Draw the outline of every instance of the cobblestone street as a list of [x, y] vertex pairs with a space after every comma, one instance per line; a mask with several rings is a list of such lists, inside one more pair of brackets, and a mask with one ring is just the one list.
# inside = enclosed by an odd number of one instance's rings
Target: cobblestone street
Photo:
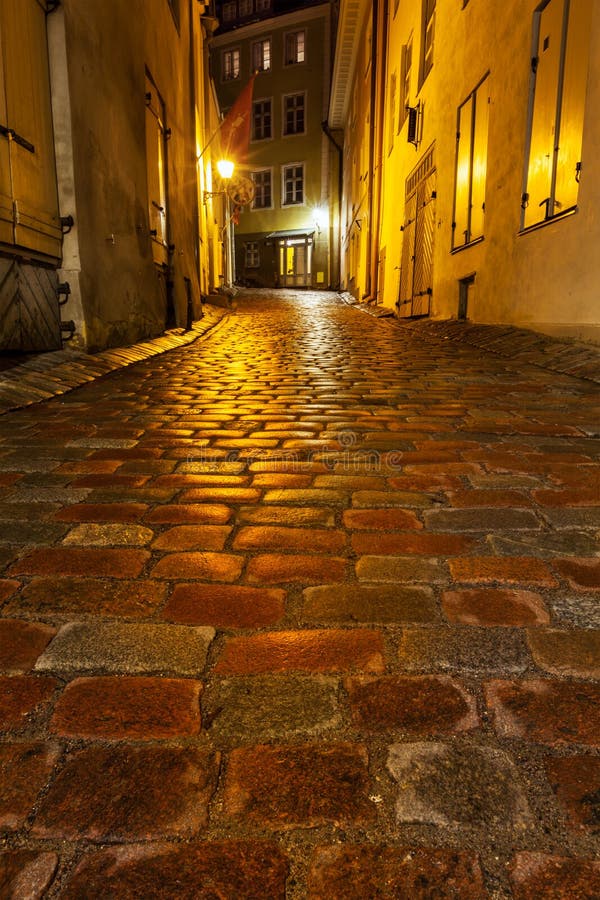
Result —
[[331, 293], [241, 293], [234, 310], [197, 341], [114, 372], [62, 395], [0, 416], [0, 825], [0, 897], [344, 900], [462, 898], [594, 900], [600, 896], [600, 464], [600, 390], [597, 382], [518, 362], [365, 314]]

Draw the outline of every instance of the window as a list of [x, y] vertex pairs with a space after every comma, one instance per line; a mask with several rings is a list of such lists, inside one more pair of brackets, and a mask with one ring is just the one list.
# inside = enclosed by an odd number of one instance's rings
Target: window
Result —
[[412, 35], [407, 44], [403, 47], [402, 54], [402, 61], [401, 92], [399, 110], [398, 130], [399, 132], [406, 119], [410, 105], [412, 69], [413, 45]]
[[145, 98], [146, 104], [145, 129], [149, 219], [153, 258], [157, 264], [166, 265], [168, 258], [168, 229], [166, 175], [167, 147], [167, 134], [165, 120], [165, 104], [154, 83], [147, 72]]
[[261, 100], [253, 102], [252, 109], [252, 140], [263, 140], [272, 138], [272, 104], [270, 99], [266, 100]]
[[530, 113], [528, 158], [526, 165], [526, 185], [522, 202], [523, 210], [522, 227], [527, 228], [573, 211], [576, 207], [581, 169], [581, 156], [591, 23], [592, 0], [547, 0], [534, 15], [534, 53], [532, 77], [533, 100]]
[[269, 38], [252, 43], [252, 55], [253, 69], [259, 71], [268, 71], [271, 67], [271, 40]]
[[305, 96], [303, 92], [298, 94], [288, 95], [283, 98], [284, 109], [283, 124], [283, 131], [284, 135], [289, 135], [302, 134], [305, 130]]
[[304, 168], [302, 164], [297, 164], [284, 167], [283, 172], [283, 205], [295, 205], [304, 203]]
[[305, 32], [303, 30], [286, 34], [285, 39], [285, 65], [291, 65], [305, 62]]
[[423, 0], [422, 52], [421, 75], [420, 82], [422, 85], [433, 65], [433, 59], [435, 28], [435, 14], [436, 0]]
[[256, 12], [267, 12], [271, 11], [272, 4], [272, 0], [256, 0]]
[[254, 183], [255, 189], [255, 193], [252, 205], [252, 209], [265, 209], [272, 208], [272, 175], [271, 170], [267, 169], [250, 173]]
[[245, 268], [258, 268], [260, 263], [259, 250], [259, 246], [257, 241], [249, 241], [244, 244], [245, 254], [245, 260], [244, 262]]
[[489, 106], [488, 76], [484, 80], [469, 96], [458, 110], [457, 142], [454, 213], [452, 247], [457, 249], [481, 239], [484, 233], [485, 196], [487, 161]]
[[238, 79], [240, 76], [240, 49], [223, 50], [222, 61], [222, 80], [226, 81]]
[[393, 149], [396, 117], [396, 99], [397, 77], [396, 72], [393, 72], [390, 79], [389, 98], [388, 129], [388, 151], [390, 154]]
[[223, 21], [226, 22], [235, 20], [237, 15], [237, 6], [236, 2], [224, 2], [222, 10]]
[[239, 17], [245, 17], [251, 15], [253, 11], [253, 0], [239, 0]]

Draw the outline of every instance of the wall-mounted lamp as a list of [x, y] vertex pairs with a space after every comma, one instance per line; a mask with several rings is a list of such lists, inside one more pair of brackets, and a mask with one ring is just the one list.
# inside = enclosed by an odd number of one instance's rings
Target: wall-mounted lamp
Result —
[[221, 179], [224, 183], [224, 185], [220, 190], [214, 191], [209, 191], [205, 190], [203, 194], [203, 200], [205, 204], [208, 199], [215, 196], [222, 195], [226, 193], [227, 182], [231, 179], [235, 168], [235, 165], [233, 161], [225, 159], [221, 159], [217, 161], [216, 166], [218, 172]]

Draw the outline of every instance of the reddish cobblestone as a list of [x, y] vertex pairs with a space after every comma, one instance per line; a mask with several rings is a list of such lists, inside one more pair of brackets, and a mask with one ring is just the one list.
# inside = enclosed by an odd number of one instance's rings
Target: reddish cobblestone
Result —
[[369, 784], [367, 751], [360, 745], [340, 744], [316, 745], [278, 746], [267, 745], [235, 750], [231, 753], [227, 767], [223, 799], [225, 816], [258, 825], [270, 824], [278, 828], [311, 827], [326, 824], [366, 823], [374, 818], [374, 808], [367, 797]]
[[54, 518], [59, 521], [70, 522], [135, 522], [142, 518], [148, 508], [147, 504], [134, 502], [122, 503], [101, 503], [97, 504], [79, 503], [59, 510], [54, 514]]
[[596, 591], [600, 590], [600, 559], [595, 558], [591, 559], [558, 559], [552, 561], [552, 565], [555, 571], [562, 577], [566, 579], [573, 590], [580, 591]]
[[240, 529], [233, 543], [234, 549], [245, 550], [257, 549], [292, 550], [310, 552], [333, 553], [340, 552], [344, 548], [346, 541], [346, 536], [343, 532], [319, 529], [297, 528], [247, 526]]
[[473, 590], [447, 591], [442, 596], [443, 611], [450, 622], [470, 625], [493, 626], [506, 626], [510, 627], [549, 624], [550, 618], [541, 595], [533, 592], [514, 590], [474, 589]]
[[50, 724], [50, 730], [60, 736], [86, 738], [145, 740], [163, 739], [198, 734], [200, 729], [200, 716], [199, 701], [201, 684], [192, 680], [126, 676], [122, 677], [94, 677], [80, 678], [68, 684], [56, 705]]
[[359, 554], [382, 554], [389, 555], [396, 554], [404, 556], [413, 555], [438, 556], [455, 556], [466, 552], [476, 543], [475, 539], [459, 535], [433, 534], [425, 534], [420, 532], [415, 534], [366, 534], [362, 533], [352, 535], [351, 544], [355, 552]]
[[231, 554], [207, 552], [189, 552], [187, 553], [175, 553], [167, 555], [156, 564], [152, 571], [152, 576], [156, 578], [163, 578], [175, 580], [188, 579], [210, 580], [232, 582], [238, 579], [243, 567], [243, 558]]
[[54, 628], [41, 624], [37, 624], [15, 619], [1, 619], [0, 624], [0, 671], [7, 673], [27, 672], [31, 669], [56, 632]]
[[591, 756], [573, 756], [575, 757], [548, 758], [545, 763], [546, 772], [552, 788], [571, 825], [597, 835], [600, 833], [600, 758]]
[[54, 614], [79, 617], [88, 615], [103, 616], [114, 616], [125, 619], [137, 619], [149, 617], [165, 601], [167, 586], [159, 582], [142, 580], [130, 581], [103, 580], [88, 578], [70, 578], [53, 577], [33, 579], [20, 594], [10, 599], [3, 611], [12, 614], [18, 613], [39, 616]]
[[510, 877], [515, 900], [585, 900], [596, 900], [600, 894], [600, 862], [592, 859], [585, 859], [548, 855], [537, 852], [521, 852], [516, 854], [511, 868]]
[[28, 718], [50, 700], [58, 684], [54, 678], [42, 676], [38, 677], [26, 675], [15, 675], [13, 676], [0, 676], [0, 730], [8, 732], [17, 731], [27, 724]]
[[8, 598], [15, 594], [17, 590], [21, 587], [21, 582], [14, 580], [0, 580], [0, 604]]
[[445, 676], [399, 677], [390, 676], [382, 678], [364, 677], [345, 680], [345, 686], [348, 691], [354, 724], [361, 729], [377, 731], [391, 730], [402, 733], [428, 735], [460, 732], [478, 727], [478, 720], [474, 700], [459, 683]]
[[162, 618], [167, 621], [192, 625], [209, 625], [219, 628], [255, 628], [267, 625], [274, 625], [283, 617], [286, 592], [278, 589], [262, 589], [238, 585], [177, 584], [162, 613]]
[[419, 520], [415, 513], [401, 509], [351, 509], [343, 512], [343, 523], [346, 528], [358, 530], [370, 530], [380, 532], [386, 530], [418, 530], [423, 528], [423, 524]]
[[429, 622], [438, 620], [437, 606], [430, 588], [420, 585], [396, 585], [328, 584], [305, 589], [302, 616], [303, 620], [315, 623], [324, 622], [330, 623], [365, 622], [393, 623], [410, 622]]
[[306, 583], [317, 583], [325, 581], [338, 582], [344, 579], [346, 568], [346, 562], [343, 558], [322, 556], [296, 555], [262, 554], [251, 559], [248, 564], [246, 577], [249, 582], [255, 584]]
[[145, 551], [129, 549], [89, 549], [67, 548], [50, 548], [35, 550], [12, 565], [10, 569], [11, 574], [109, 577], [118, 578], [134, 578], [140, 575], [151, 554]]
[[474, 557], [449, 560], [449, 565], [452, 576], [456, 582], [477, 583], [492, 583], [496, 582], [514, 584], [530, 584], [546, 587], [557, 587], [558, 583], [552, 575], [547, 564], [539, 559], [528, 557]]
[[580, 744], [592, 747], [600, 746], [600, 685], [546, 680], [542, 679], [533, 679], [526, 681], [491, 681], [485, 688], [487, 706], [493, 717], [495, 728], [501, 737], [515, 737], [552, 746]]
[[417, 847], [389, 847], [370, 844], [320, 847], [314, 852], [309, 875], [309, 900], [365, 900], [372, 897], [381, 900], [423, 900], [459, 898], [463, 900], [481, 900], [487, 896], [479, 863], [476, 856], [470, 853]]
[[6, 898], [36, 900], [44, 896], [54, 877], [58, 864], [58, 856], [52, 852], [40, 852], [25, 850], [14, 850], [0, 854], [0, 895]]
[[167, 504], [153, 509], [145, 516], [145, 521], [151, 524], [224, 524], [228, 522], [231, 517], [231, 511], [228, 507], [221, 504], [181, 504], [171, 505]]
[[226, 643], [220, 659], [215, 668], [215, 672], [221, 674], [256, 674], [272, 672], [291, 672], [295, 671], [316, 672], [356, 671], [379, 673], [384, 672], [383, 649], [383, 639], [381, 633], [366, 629], [345, 630], [332, 629], [328, 630], [274, 632], [247, 637], [230, 638]]
[[171, 528], [156, 538], [152, 544], [152, 550], [159, 550], [184, 551], [191, 550], [222, 550], [232, 529], [228, 526], [208, 525], [201, 526], [189, 525], [182, 525]]
[[205, 751], [191, 748], [158, 746], [147, 747], [119, 744], [110, 746], [92, 746], [71, 755], [41, 801], [31, 832], [34, 837], [55, 839], [105, 841], [149, 840], [169, 837], [190, 838], [206, 825], [208, 802], [216, 784], [217, 759]]
[[21, 743], [0, 743], [0, 830], [12, 831], [20, 829], [31, 812], [39, 794], [49, 780], [52, 771], [59, 758], [60, 751], [56, 744], [44, 744], [36, 742], [25, 742]]
[[591, 507], [600, 505], [600, 494], [597, 487], [584, 487], [579, 489], [557, 490], [536, 490], [531, 493], [536, 502], [543, 506], [552, 507]]
[[283, 900], [289, 865], [285, 855], [274, 842], [259, 840], [255, 842], [227, 840], [189, 843], [180, 846], [164, 843], [109, 848], [83, 857], [61, 895], [64, 900], [87, 900], [91, 897], [121, 897], [200, 898], [237, 898], [268, 898], [272, 900]]
[[587, 678], [600, 678], [600, 629], [544, 629], [532, 631], [528, 634], [528, 642], [534, 659], [538, 667], [554, 674]]

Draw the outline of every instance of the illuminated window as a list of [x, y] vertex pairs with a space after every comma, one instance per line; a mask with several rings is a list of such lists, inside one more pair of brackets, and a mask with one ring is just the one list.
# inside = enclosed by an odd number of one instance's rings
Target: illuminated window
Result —
[[284, 167], [283, 172], [283, 205], [296, 205], [304, 203], [304, 168], [302, 164], [297, 164]]
[[252, 57], [254, 70], [261, 71], [268, 71], [271, 67], [271, 42], [270, 37], [253, 43], [252, 48]]
[[240, 50], [238, 49], [229, 50], [223, 51], [222, 60], [222, 80], [226, 81], [238, 79], [240, 76]]
[[237, 2], [226, 2], [223, 4], [222, 13], [223, 21], [231, 21], [235, 19], [237, 15]]
[[285, 65], [291, 65], [305, 62], [305, 33], [303, 30], [286, 34], [285, 39]]
[[534, 18], [534, 38], [535, 56], [532, 62], [532, 88], [533, 98], [529, 126], [529, 141], [526, 168], [526, 185], [523, 195], [522, 227], [526, 228], [571, 212], [576, 208], [581, 170], [581, 154], [590, 42], [592, 0], [548, 0], [537, 9]]
[[255, 101], [252, 106], [252, 140], [263, 140], [272, 138], [272, 104], [270, 99]]
[[420, 82], [422, 84], [431, 70], [433, 63], [433, 59], [435, 28], [435, 16], [436, 0], [423, 0], [422, 50], [421, 75]]
[[302, 134], [305, 130], [305, 96], [303, 92], [298, 94], [288, 95], [283, 98], [284, 109], [283, 124], [283, 131], [284, 135]]
[[258, 242], [254, 241], [250, 241], [245, 243], [244, 247], [245, 251], [245, 263], [244, 261], [245, 268], [255, 268], [259, 267], [260, 259]]
[[399, 107], [398, 130], [399, 132], [408, 114], [408, 108], [410, 105], [412, 69], [413, 47], [412, 35], [408, 43], [403, 47], [402, 54], [401, 94]]
[[484, 233], [485, 196], [487, 165], [489, 107], [488, 80], [487, 76], [458, 109], [456, 170], [455, 181], [455, 196], [452, 247], [457, 249], [481, 239]]
[[257, 171], [251, 173], [251, 177], [255, 187], [255, 192], [252, 207], [254, 209], [263, 209], [272, 208], [272, 175], [271, 170], [266, 169]]

